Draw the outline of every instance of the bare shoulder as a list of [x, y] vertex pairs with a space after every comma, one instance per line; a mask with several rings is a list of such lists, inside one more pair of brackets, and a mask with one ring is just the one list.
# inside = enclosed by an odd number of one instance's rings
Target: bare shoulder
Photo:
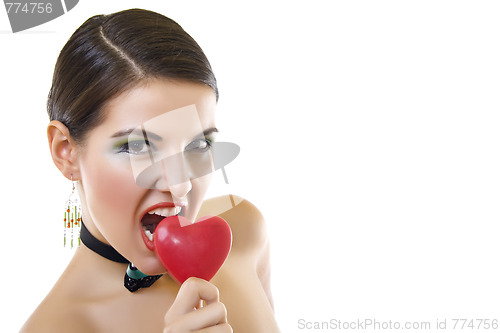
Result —
[[75, 332], [88, 332], [92, 331], [92, 327], [89, 326], [89, 322], [85, 317], [85, 312], [78, 308], [76, 303], [68, 303], [67, 301], [59, 300], [55, 300], [49, 295], [38, 307], [35, 311], [29, 318], [21, 329], [20, 333], [28, 333], [35, 332], [39, 333], [48, 332], [52, 333]]
[[235, 332], [279, 332], [274, 316], [272, 295], [270, 285], [269, 241], [265, 219], [257, 207], [247, 200], [235, 195], [226, 195], [205, 201], [198, 216], [217, 215], [223, 218], [230, 225], [233, 235], [233, 243], [231, 251], [224, 265], [212, 281], [220, 289], [221, 299], [228, 309], [228, 319]]
[[234, 195], [226, 195], [206, 200], [201, 208], [199, 216], [210, 215], [217, 215], [225, 219], [230, 226], [233, 234], [233, 245], [227, 263], [227, 267], [237, 268], [238, 271], [245, 271], [252, 274], [257, 277], [271, 307], [273, 306], [272, 294], [270, 287], [271, 272], [270, 261], [270, 241], [268, 236], [266, 222], [262, 214], [257, 207], [247, 200], [241, 197]]
[[265, 220], [258, 208], [247, 200], [241, 197], [230, 194], [209, 199], [204, 202], [200, 210], [199, 216], [212, 215], [217, 215], [223, 218], [230, 225], [233, 235], [233, 247], [232, 252], [239, 255], [258, 257], [267, 245], [268, 241], [267, 230]]

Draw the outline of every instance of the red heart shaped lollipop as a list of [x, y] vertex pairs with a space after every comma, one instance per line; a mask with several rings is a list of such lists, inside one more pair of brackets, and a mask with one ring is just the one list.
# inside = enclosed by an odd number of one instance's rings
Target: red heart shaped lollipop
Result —
[[162, 220], [155, 229], [154, 237], [155, 251], [157, 256], [170, 275], [181, 284], [190, 277], [196, 277], [204, 279], [208, 281], [216, 274], [228, 256], [232, 242], [232, 235], [230, 227], [225, 220], [217, 216], [205, 217], [201, 218], [192, 224], [188, 219], [181, 216], [171, 216]]

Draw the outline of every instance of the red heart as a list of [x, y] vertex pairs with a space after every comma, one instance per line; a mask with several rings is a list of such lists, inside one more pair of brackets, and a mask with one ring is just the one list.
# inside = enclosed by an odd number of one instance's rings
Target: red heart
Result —
[[188, 219], [181, 216], [171, 216], [162, 220], [156, 228], [154, 234], [154, 240], [156, 255], [170, 275], [181, 284], [190, 277], [196, 277], [204, 279], [208, 281], [216, 274], [226, 259], [231, 248], [232, 240], [232, 235], [230, 227], [225, 220], [217, 216], [210, 216], [201, 218], [192, 224]]

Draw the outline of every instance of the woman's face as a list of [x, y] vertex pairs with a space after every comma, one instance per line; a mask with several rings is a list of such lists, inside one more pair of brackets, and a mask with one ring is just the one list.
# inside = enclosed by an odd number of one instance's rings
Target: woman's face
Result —
[[198, 213], [211, 178], [211, 174], [206, 166], [212, 163], [210, 144], [216, 132], [215, 125], [216, 97], [211, 88], [201, 84], [162, 80], [153, 80], [119, 95], [108, 103], [105, 109], [105, 120], [89, 133], [85, 143], [80, 148], [78, 160], [81, 178], [80, 194], [83, 218], [88, 229], [97, 239], [109, 244], [146, 274], [162, 274], [164, 270], [154, 253], [154, 243], [150, 240], [154, 235], [154, 228], [163, 217], [179, 213], [193, 221]]

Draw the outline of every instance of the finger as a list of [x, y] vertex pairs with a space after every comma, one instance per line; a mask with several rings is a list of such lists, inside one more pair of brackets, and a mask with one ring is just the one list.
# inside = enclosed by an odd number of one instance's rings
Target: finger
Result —
[[200, 300], [205, 300], [207, 304], [219, 301], [219, 291], [214, 285], [205, 280], [197, 278], [188, 278], [182, 285], [175, 300], [165, 318], [165, 322], [170, 318], [174, 318], [190, 312], [200, 304]]
[[[180, 317], [176, 318], [176, 320], [166, 325], [165, 331], [170, 332], [193, 331], [197, 332], [202, 329], [218, 326], [221, 324], [227, 323], [227, 313], [224, 305], [218, 301], [197, 310], [194, 310]], [[225, 326], [220, 326], [221, 330]]]
[[192, 324], [194, 329], [199, 329], [214, 326], [223, 323], [227, 323], [227, 312], [225, 307], [223, 303], [219, 302], [215, 302], [203, 307], [188, 314], [183, 317], [183, 320]]
[[209, 327], [194, 332], [198, 333], [232, 333], [233, 331], [232, 327], [227, 323], [222, 323], [215, 326]]

